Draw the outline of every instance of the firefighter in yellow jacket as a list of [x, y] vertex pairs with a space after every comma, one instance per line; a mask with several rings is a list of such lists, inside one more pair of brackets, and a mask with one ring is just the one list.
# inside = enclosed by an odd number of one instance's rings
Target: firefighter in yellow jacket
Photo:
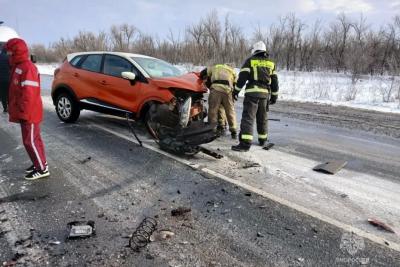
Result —
[[251, 146], [253, 138], [253, 127], [254, 121], [256, 118], [259, 145], [263, 146], [268, 139], [268, 121], [267, 114], [269, 106], [276, 103], [279, 88], [275, 65], [275, 63], [269, 59], [269, 56], [266, 50], [266, 44], [261, 41], [254, 44], [252, 50], [252, 54], [245, 62], [241, 68], [235, 89], [233, 92], [233, 98], [236, 100], [242, 88], [245, 86], [245, 96], [243, 104], [243, 110], [239, 138], [240, 143], [236, 146], [232, 146], [232, 150], [237, 151], [248, 151]]
[[200, 72], [200, 76], [203, 80], [207, 79], [209, 84], [210, 91], [209, 100], [209, 113], [208, 115], [210, 123], [218, 123], [218, 114], [221, 106], [224, 108], [231, 135], [233, 139], [237, 138], [236, 114], [235, 114], [233, 98], [232, 92], [236, 81], [236, 74], [233, 68], [226, 64], [219, 64], [209, 67]]

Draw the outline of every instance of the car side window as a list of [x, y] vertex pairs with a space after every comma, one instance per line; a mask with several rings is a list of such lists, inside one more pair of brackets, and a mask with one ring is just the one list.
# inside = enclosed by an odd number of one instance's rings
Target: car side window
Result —
[[122, 77], [121, 74], [123, 72], [132, 72], [136, 74], [137, 76], [138, 72], [134, 69], [133, 64], [129, 62], [129, 61], [118, 56], [111, 55], [107, 55], [105, 56], [103, 72], [104, 74], [118, 77]]
[[82, 69], [94, 72], [100, 72], [102, 59], [102, 55], [88, 55], [84, 61], [82, 63], [80, 67]]
[[71, 65], [75, 67], [76, 67], [78, 63], [82, 57], [83, 56], [77, 56], [73, 58], [70, 62]]

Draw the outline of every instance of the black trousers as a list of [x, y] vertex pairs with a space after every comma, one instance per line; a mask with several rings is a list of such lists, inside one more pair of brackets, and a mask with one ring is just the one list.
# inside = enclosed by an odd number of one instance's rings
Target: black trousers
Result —
[[3, 109], [5, 112], [8, 108], [8, 91], [9, 87], [7, 82], [0, 82], [0, 98], [3, 108]]
[[256, 120], [258, 136], [258, 140], [267, 140], [268, 136], [268, 117], [267, 113], [268, 97], [266, 98], [253, 97], [245, 94], [243, 105], [243, 110], [240, 128], [240, 141], [248, 145], [251, 145], [253, 138], [253, 130], [254, 120]]

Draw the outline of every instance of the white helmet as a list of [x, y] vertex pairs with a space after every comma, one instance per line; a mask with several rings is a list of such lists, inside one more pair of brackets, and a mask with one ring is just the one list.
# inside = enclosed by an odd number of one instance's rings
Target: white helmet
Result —
[[253, 54], [257, 51], [261, 51], [266, 52], [266, 45], [263, 41], [259, 41], [255, 43], [254, 43], [252, 47], [251, 54]]
[[16, 31], [11, 28], [6, 26], [1, 26], [0, 24], [0, 42], [6, 42], [11, 39], [15, 38], [19, 38], [18, 33], [17, 35]]

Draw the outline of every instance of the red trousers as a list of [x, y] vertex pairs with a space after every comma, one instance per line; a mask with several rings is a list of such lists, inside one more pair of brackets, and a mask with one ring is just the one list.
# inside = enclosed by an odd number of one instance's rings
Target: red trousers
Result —
[[37, 170], [45, 170], [46, 159], [44, 145], [40, 133], [40, 124], [34, 124], [23, 122], [20, 123], [21, 127], [23, 143], [28, 154], [33, 164]]

